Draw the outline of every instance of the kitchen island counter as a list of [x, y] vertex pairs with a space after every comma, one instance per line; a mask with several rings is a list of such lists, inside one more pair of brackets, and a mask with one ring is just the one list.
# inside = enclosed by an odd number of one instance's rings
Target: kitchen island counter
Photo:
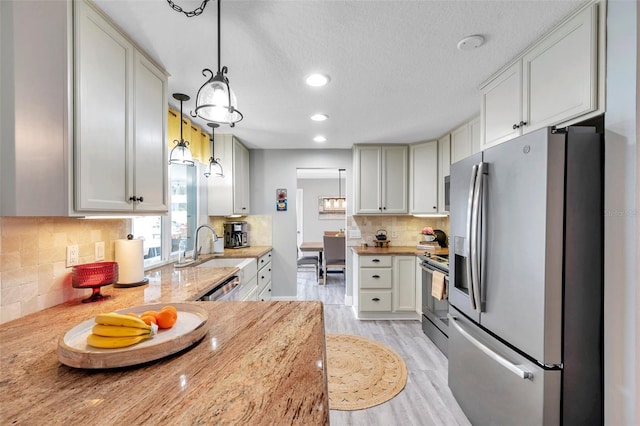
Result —
[[142, 365], [126, 368], [102, 370], [83, 370], [62, 365], [57, 358], [57, 341], [69, 329], [107, 307], [100, 303], [80, 305], [61, 305], [0, 325], [2, 380], [0, 384], [0, 424], [72, 424], [95, 425], [130, 424], [328, 424], [328, 401], [323, 311], [321, 302], [274, 302], [193, 302], [209, 311], [208, 334], [192, 347], [174, 355]]
[[321, 302], [191, 302], [207, 310], [209, 314], [208, 331], [202, 340], [184, 351], [143, 365], [109, 370], [84, 370], [65, 366], [57, 360], [58, 339], [76, 325], [99, 314], [146, 304], [192, 301], [237, 272], [237, 268], [175, 267], [168, 265], [146, 272], [150, 283], [139, 287], [125, 288], [102, 287], [101, 292], [112, 297], [100, 302], [82, 303], [79, 298], [0, 325], [0, 424], [72, 424], [95, 425], [128, 424], [328, 424], [328, 400], [323, 309]]
[[440, 248], [433, 250], [417, 249], [416, 246], [396, 246], [390, 245], [389, 247], [357, 246], [352, 246], [351, 248], [353, 252], [359, 255], [422, 255], [426, 253], [430, 253], [436, 255], [442, 255], [450, 253], [448, 248]]

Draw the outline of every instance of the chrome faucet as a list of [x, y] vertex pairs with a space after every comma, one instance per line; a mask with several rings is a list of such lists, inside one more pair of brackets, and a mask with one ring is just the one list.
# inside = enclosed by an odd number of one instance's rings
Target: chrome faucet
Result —
[[198, 247], [198, 234], [200, 229], [205, 228], [209, 229], [212, 233], [214, 242], [218, 240], [218, 237], [214, 229], [209, 225], [205, 224], [198, 226], [195, 232], [195, 238], [193, 254], [192, 259], [193, 257], [193, 261], [197, 261], [198, 257], [201, 247]]

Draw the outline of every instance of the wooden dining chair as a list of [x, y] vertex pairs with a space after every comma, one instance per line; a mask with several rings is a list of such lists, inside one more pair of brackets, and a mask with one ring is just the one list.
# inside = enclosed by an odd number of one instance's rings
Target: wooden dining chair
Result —
[[326, 283], [326, 277], [329, 271], [329, 268], [340, 268], [344, 274], [346, 267], [346, 258], [345, 254], [346, 250], [345, 243], [345, 236], [333, 236], [323, 235], [323, 269], [324, 273], [322, 281], [322, 285]]

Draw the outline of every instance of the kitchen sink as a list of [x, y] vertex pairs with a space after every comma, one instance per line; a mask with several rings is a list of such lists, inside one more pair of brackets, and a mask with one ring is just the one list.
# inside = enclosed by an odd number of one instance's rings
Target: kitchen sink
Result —
[[255, 263], [255, 258], [215, 258], [204, 262], [201, 264], [197, 265], [197, 267], [236, 267], [240, 269], [243, 269], [254, 261]]

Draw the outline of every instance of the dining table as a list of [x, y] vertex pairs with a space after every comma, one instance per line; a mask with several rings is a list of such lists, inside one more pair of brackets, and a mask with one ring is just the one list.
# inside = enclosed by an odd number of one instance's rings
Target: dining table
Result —
[[318, 271], [319, 278], [322, 278], [324, 274], [323, 273], [322, 264], [323, 266], [323, 255], [324, 245], [322, 241], [314, 241], [310, 242], [302, 242], [300, 246], [300, 252], [317, 252], [319, 260]]

